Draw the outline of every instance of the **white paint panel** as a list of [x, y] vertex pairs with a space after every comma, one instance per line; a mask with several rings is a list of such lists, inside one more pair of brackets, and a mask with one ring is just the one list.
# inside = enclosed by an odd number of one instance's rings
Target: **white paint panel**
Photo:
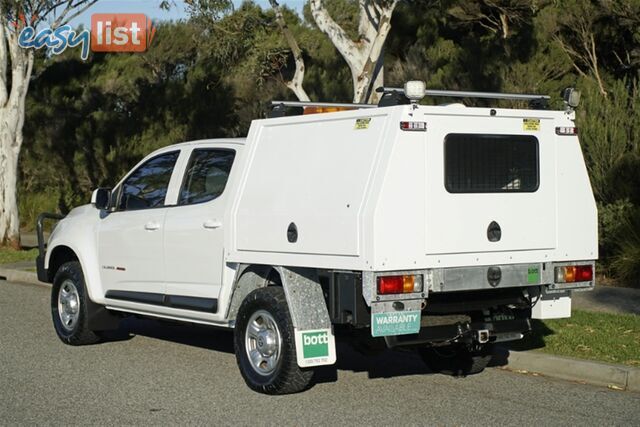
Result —
[[376, 208], [372, 234], [375, 238], [375, 267], [383, 270], [391, 267], [398, 270], [416, 268], [417, 265], [422, 264], [425, 251], [425, 193], [425, 166], [426, 132], [398, 132], [395, 138], [393, 148], [380, 190], [380, 194]]
[[571, 294], [567, 292], [560, 294], [554, 294], [542, 295], [536, 304], [532, 309], [532, 319], [546, 319], [571, 318]]
[[[330, 114], [325, 117], [308, 116], [300, 122], [300, 118], [287, 125], [271, 125], [267, 120], [255, 141], [248, 167], [246, 179], [237, 211], [237, 250], [324, 255], [357, 256], [362, 252], [359, 243], [360, 222], [359, 215], [362, 208], [377, 148], [380, 143], [385, 125], [385, 117], [378, 112], [371, 120], [367, 129], [355, 129], [356, 117], [353, 113], [343, 114]], [[287, 239], [287, 230], [290, 223], [295, 223], [298, 230], [298, 242], [290, 243]]]
[[557, 214], [559, 219], [558, 236], [558, 247], [553, 257], [554, 261], [589, 260], [598, 259], [597, 209], [579, 142], [577, 136], [557, 136], [555, 144], [558, 158], [557, 179], [558, 192], [557, 203]]
[[[426, 253], [430, 255], [441, 254], [478, 253], [552, 249], [556, 248], [556, 219], [555, 146], [555, 124], [553, 120], [542, 119], [540, 132], [523, 132], [523, 119], [510, 117], [441, 117], [429, 118], [429, 130], [426, 142], [427, 183], [426, 200]], [[446, 134], [459, 133], [533, 135], [538, 139], [539, 147], [540, 186], [535, 193], [476, 193], [472, 194], [450, 193], [445, 189], [444, 144]], [[490, 242], [487, 237], [487, 228], [492, 221], [496, 221], [502, 229], [502, 239], [498, 242]]]

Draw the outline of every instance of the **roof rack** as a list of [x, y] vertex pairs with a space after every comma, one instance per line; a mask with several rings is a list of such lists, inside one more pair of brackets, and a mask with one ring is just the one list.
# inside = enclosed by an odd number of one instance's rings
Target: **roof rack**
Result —
[[[410, 101], [406, 96], [404, 88], [378, 87], [375, 92], [386, 94], [383, 98], [397, 94], [403, 99], [388, 99], [380, 104], [345, 103], [298, 101], [271, 101], [272, 111], [268, 113], [267, 117], [271, 118], [302, 114], [303, 109], [308, 107], [317, 108], [333, 108], [362, 109], [375, 108], [382, 106], [398, 105], [411, 102]], [[424, 96], [458, 98], [468, 98], [529, 101], [531, 109], [544, 109], [548, 108], [548, 102], [552, 97], [545, 95], [501, 93], [465, 91], [435, 90], [425, 90], [423, 82], [423, 88], [420, 97]], [[297, 113], [290, 114], [285, 110], [288, 108], [295, 108], [299, 110]], [[417, 102], [417, 99], [412, 99], [413, 103]]]
[[315, 102], [297, 101], [272, 101], [271, 104], [272, 107], [282, 106], [287, 107], [309, 107], [332, 108], [338, 108], [342, 107], [351, 108], [375, 108], [379, 107], [375, 104], [368, 104], [346, 103]]
[[[458, 91], [440, 90], [427, 90], [424, 92], [426, 96], [460, 98], [473, 98], [492, 99], [515, 100], [523, 100], [527, 101], [542, 100], [549, 100], [552, 98], [546, 95], [524, 94], [497, 93], [487, 92]], [[375, 92], [382, 93], [399, 92], [404, 94], [404, 88], [397, 88], [379, 87]]]

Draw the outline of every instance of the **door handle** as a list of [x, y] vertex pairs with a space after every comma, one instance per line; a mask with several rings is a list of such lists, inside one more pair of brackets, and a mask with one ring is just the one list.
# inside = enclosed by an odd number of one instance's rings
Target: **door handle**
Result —
[[222, 226], [222, 224], [220, 221], [212, 220], [208, 220], [203, 223], [203, 227], [207, 229], [214, 229], [218, 228]]
[[152, 231], [158, 230], [160, 228], [160, 224], [156, 222], [149, 222], [145, 224], [145, 230]]

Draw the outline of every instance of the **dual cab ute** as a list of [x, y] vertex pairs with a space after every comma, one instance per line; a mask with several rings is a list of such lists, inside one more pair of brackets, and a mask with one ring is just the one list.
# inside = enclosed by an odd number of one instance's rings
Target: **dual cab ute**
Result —
[[[531, 318], [569, 317], [571, 291], [593, 289], [597, 243], [596, 209], [574, 122], [575, 93], [568, 91], [567, 110], [468, 108], [463, 105], [423, 106], [415, 102], [428, 93], [421, 82], [409, 82], [404, 89], [386, 89], [380, 105], [348, 105], [351, 110], [317, 114], [293, 115], [299, 103], [278, 103], [271, 118], [253, 121], [247, 138], [195, 141], [165, 147], [147, 156], [111, 189], [96, 189], [89, 205], [76, 208], [57, 224], [37, 261], [39, 279], [53, 283], [51, 309], [56, 332], [62, 341], [75, 346], [97, 342], [103, 331], [116, 328], [120, 317], [134, 314], [234, 329], [237, 364], [248, 386], [262, 393], [281, 394], [305, 390], [313, 377], [313, 367], [336, 363], [336, 334], [364, 349], [377, 346], [416, 349], [434, 370], [459, 374], [479, 372], [486, 366], [494, 343], [521, 339], [531, 328]], [[540, 101], [545, 97], [493, 94], [502, 97]], [[302, 104], [309, 110], [335, 106]]]

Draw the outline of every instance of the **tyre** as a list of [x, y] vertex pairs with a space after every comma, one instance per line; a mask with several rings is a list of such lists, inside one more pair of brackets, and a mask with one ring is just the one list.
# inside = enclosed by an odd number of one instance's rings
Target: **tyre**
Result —
[[51, 301], [52, 320], [58, 337], [65, 343], [71, 345], [86, 345], [98, 342], [100, 337], [88, 328], [88, 318], [89, 298], [87, 294], [83, 273], [79, 261], [64, 263], [57, 272], [53, 282]]
[[248, 295], [240, 306], [235, 324], [234, 345], [238, 367], [247, 385], [253, 390], [261, 393], [274, 395], [300, 392], [308, 387], [313, 375], [313, 370], [300, 368], [297, 363], [294, 330], [283, 289], [279, 287], [267, 287], [255, 290]]
[[493, 348], [492, 344], [485, 344], [479, 349], [472, 350], [466, 346], [453, 344], [448, 346], [440, 347], [431, 347], [419, 349], [419, 353], [424, 363], [434, 372], [455, 376], [466, 376], [480, 373], [485, 369], [492, 358]]

